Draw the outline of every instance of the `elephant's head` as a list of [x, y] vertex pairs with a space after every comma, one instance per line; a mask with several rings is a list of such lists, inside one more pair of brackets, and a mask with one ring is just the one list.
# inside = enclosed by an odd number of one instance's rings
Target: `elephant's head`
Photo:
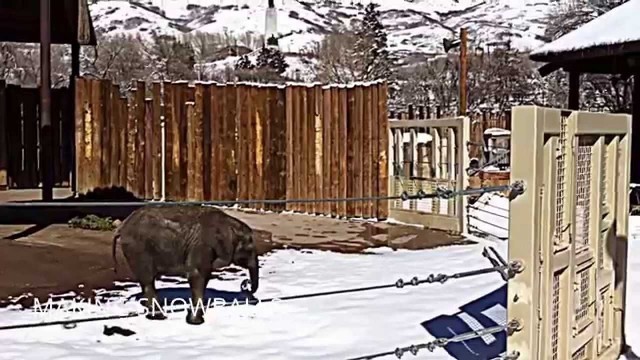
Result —
[[248, 270], [251, 284], [251, 293], [255, 293], [257, 291], [259, 284], [259, 267], [256, 242], [255, 244], [254, 231], [249, 231], [251, 232], [241, 235], [235, 249], [232, 262], [237, 265], [245, 268]]

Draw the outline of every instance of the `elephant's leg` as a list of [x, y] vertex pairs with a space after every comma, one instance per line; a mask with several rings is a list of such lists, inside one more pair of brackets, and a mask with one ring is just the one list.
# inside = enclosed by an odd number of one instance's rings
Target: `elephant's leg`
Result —
[[189, 275], [189, 282], [192, 295], [191, 300], [191, 305], [188, 312], [186, 320], [188, 324], [197, 325], [204, 323], [204, 315], [207, 304], [204, 300], [205, 289], [209, 279], [210, 273], [204, 273], [199, 270], [194, 270]]
[[153, 264], [153, 259], [149, 256], [140, 252], [134, 256], [129, 255], [128, 257], [129, 263], [141, 286], [146, 303], [147, 312], [146, 317], [147, 319], [156, 320], [162, 320], [167, 318], [162, 311], [162, 307], [159, 302], [155, 286], [155, 272]]
[[158, 300], [157, 293], [155, 287], [154, 281], [153, 280], [149, 282], [141, 282], [142, 287], [144, 292], [144, 296], [147, 301], [147, 313], [146, 318], [152, 320], [162, 320], [166, 319], [162, 306]]

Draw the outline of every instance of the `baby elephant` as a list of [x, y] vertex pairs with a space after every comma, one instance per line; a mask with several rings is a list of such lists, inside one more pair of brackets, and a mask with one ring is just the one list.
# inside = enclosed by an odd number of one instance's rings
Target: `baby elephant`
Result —
[[[141, 285], [148, 310], [147, 319], [165, 319], [164, 314], [157, 309], [158, 301], [154, 281], [158, 275], [185, 276], [189, 281], [192, 297], [192, 303], [186, 318], [187, 323], [196, 325], [204, 323], [204, 293], [212, 271], [233, 264], [246, 268], [249, 272], [252, 294], [258, 289], [259, 268], [253, 231], [248, 225], [216, 208], [199, 206], [146, 206], [135, 211], [127, 217], [116, 231], [113, 241], [113, 260], [116, 267], [116, 243], [120, 238], [121, 247], [128, 264]], [[197, 306], [196, 314], [192, 313], [191, 308]]]

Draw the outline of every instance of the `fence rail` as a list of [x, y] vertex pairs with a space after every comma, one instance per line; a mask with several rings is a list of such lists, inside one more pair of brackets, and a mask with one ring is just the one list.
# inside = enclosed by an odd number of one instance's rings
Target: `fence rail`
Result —
[[625, 307], [628, 218], [630, 165], [631, 117], [626, 115], [565, 111], [535, 107], [515, 107], [513, 113], [512, 155], [517, 161], [512, 164], [511, 181], [523, 180], [529, 192], [511, 202], [509, 229], [509, 259], [523, 261], [526, 269], [509, 283], [508, 307], [509, 318], [522, 320], [523, 329], [508, 338], [508, 351], [518, 351], [526, 359], [617, 359], [623, 342]]
[[[120, 97], [116, 87], [107, 81], [77, 78], [76, 126], [78, 177], [78, 192], [85, 192], [95, 188], [121, 186], [143, 199], [189, 200], [193, 201], [314, 198], [385, 197], [388, 193], [387, 154], [388, 149], [387, 86], [383, 83], [344, 87], [332, 86], [259, 86], [243, 84], [222, 84], [153, 83], [148, 93], [142, 81], [124, 97]], [[385, 219], [388, 215], [388, 202], [376, 201], [324, 203], [258, 204], [249, 207], [277, 211], [286, 210], [340, 216]]]

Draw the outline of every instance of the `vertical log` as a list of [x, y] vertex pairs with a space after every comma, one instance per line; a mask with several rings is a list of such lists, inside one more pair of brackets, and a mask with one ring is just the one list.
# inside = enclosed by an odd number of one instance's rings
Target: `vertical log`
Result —
[[126, 189], [127, 180], [128, 146], [128, 98], [119, 96], [116, 103], [117, 103], [119, 118], [118, 144], [119, 148], [118, 167], [118, 182], [120, 187]]
[[187, 165], [187, 201], [195, 201], [195, 188], [196, 188], [194, 179], [197, 173], [196, 162], [195, 157], [196, 159], [196, 143], [195, 128], [197, 127], [195, 117], [195, 107], [193, 102], [186, 102], [187, 124], [188, 129], [187, 134], [187, 154], [188, 158]]
[[152, 162], [151, 167], [152, 169], [153, 199], [159, 200], [162, 196], [162, 189], [161, 187], [163, 174], [162, 171], [162, 124], [164, 120], [163, 114], [162, 97], [162, 84], [158, 83], [154, 83], [152, 87], [152, 99], [151, 140]]
[[171, 169], [172, 177], [170, 191], [167, 192], [172, 200], [179, 200], [183, 199], [181, 195], [181, 175], [183, 164], [181, 161], [181, 147], [185, 146], [181, 142], [181, 128], [180, 124], [184, 107], [182, 94], [183, 92], [183, 87], [178, 84], [172, 84], [172, 90], [171, 109], [172, 107], [171, 140], [172, 144], [171, 146], [172, 152], [166, 155], [171, 158]]
[[[360, 176], [361, 175], [356, 173], [355, 164], [355, 148], [357, 145], [355, 138], [356, 131], [355, 126], [356, 122], [355, 119], [356, 111], [355, 94], [356, 92], [353, 86], [347, 89], [347, 137], [346, 135], [347, 143], [347, 162], [346, 166], [347, 170], [346, 197], [355, 197], [354, 185], [356, 176]], [[355, 217], [355, 210], [356, 204], [352, 200], [346, 203], [346, 216], [350, 218]]]
[[212, 200], [218, 200], [222, 199], [223, 187], [224, 185], [223, 180], [226, 174], [224, 172], [225, 167], [224, 165], [226, 157], [222, 154], [224, 147], [224, 139], [222, 131], [224, 118], [226, 113], [225, 107], [226, 87], [218, 85], [211, 87], [211, 91], [209, 100], [212, 111], [210, 120], [211, 138], [211, 149], [212, 157], [210, 170], [211, 186], [210, 194]]
[[[292, 114], [293, 127], [293, 133], [292, 131], [294, 150], [292, 155], [293, 157], [293, 163], [294, 167], [293, 176], [293, 199], [301, 199], [302, 171], [301, 146], [300, 105], [301, 101], [300, 96], [300, 87], [295, 85], [292, 89], [293, 115]], [[294, 211], [300, 212], [302, 208], [302, 204], [298, 203], [294, 203], [293, 206]]]
[[145, 137], [145, 118], [146, 108], [145, 104], [146, 94], [146, 90], [145, 83], [141, 81], [137, 81], [136, 88], [136, 102], [135, 129], [136, 138], [135, 153], [136, 157], [135, 164], [136, 188], [137, 196], [141, 198], [145, 197], [146, 170], [145, 170], [147, 161], [145, 157], [146, 138]]
[[[110, 125], [111, 121], [110, 117], [111, 113], [110, 108], [111, 84], [109, 80], [101, 80], [99, 92], [100, 99], [102, 123], [101, 130], [101, 170], [100, 187], [105, 188], [109, 187], [110, 173], [109, 175], [110, 167], [110, 152], [111, 146]], [[52, 110], [52, 121], [55, 116]]]
[[[363, 161], [364, 157], [363, 152], [364, 148], [363, 143], [363, 139], [364, 95], [362, 86], [356, 86], [354, 89], [354, 126], [353, 142], [354, 154], [354, 168], [353, 187], [354, 197], [363, 197], [363, 175], [364, 165]], [[362, 217], [364, 204], [362, 201], [354, 202], [355, 217]]]
[[[331, 104], [332, 96], [330, 87], [325, 87], [322, 89], [323, 95], [323, 155], [323, 198], [331, 198], [332, 194], [331, 190], [332, 184], [332, 141], [331, 143], [332, 135], [331, 131], [332, 117], [332, 109]], [[328, 216], [331, 212], [331, 203], [327, 202], [323, 202], [323, 213]]]
[[[276, 145], [273, 139], [273, 134], [272, 127], [275, 126], [275, 108], [274, 106], [277, 88], [270, 86], [264, 89], [263, 98], [263, 112], [259, 122], [262, 132], [261, 138], [262, 140], [262, 149], [258, 154], [260, 181], [261, 192], [260, 192], [261, 198], [271, 199], [275, 199], [275, 189], [278, 176], [276, 172], [276, 156], [275, 151]], [[263, 204], [264, 210], [272, 210], [273, 208], [271, 204]]]
[[[339, 137], [340, 135], [339, 131], [340, 127], [339, 125], [340, 121], [340, 99], [338, 86], [331, 89], [331, 111], [332, 115], [331, 130], [331, 198], [335, 199], [339, 197], [340, 177], [340, 158], [339, 145], [340, 141]], [[338, 209], [339, 207], [337, 202], [331, 202], [331, 215], [334, 217], [338, 216]]]
[[[316, 192], [315, 151], [316, 151], [315, 126], [316, 111], [315, 110], [315, 92], [313, 86], [307, 86], [305, 90], [306, 94], [306, 116], [305, 120], [306, 124], [307, 144], [307, 148], [305, 153], [307, 161], [306, 199], [315, 199]], [[307, 213], [315, 214], [316, 203], [307, 203]]]
[[225, 112], [226, 116], [223, 117], [222, 130], [223, 143], [224, 145], [221, 154], [225, 166], [221, 172], [221, 183], [220, 194], [223, 200], [236, 200], [238, 197], [238, 179], [237, 166], [239, 155], [237, 152], [236, 139], [239, 127], [239, 119], [237, 110], [238, 92], [238, 86], [227, 85], [224, 89], [225, 103]]
[[153, 102], [152, 98], [147, 98], [145, 101], [144, 120], [143, 124], [144, 130], [143, 129], [144, 147], [141, 149], [144, 153], [143, 157], [144, 161], [144, 182], [142, 185], [143, 194], [145, 199], [153, 199], [153, 163], [155, 159], [153, 152], [153, 122], [154, 118], [153, 109]]
[[[286, 199], [291, 199], [295, 196], [294, 169], [295, 165], [294, 160], [295, 156], [294, 125], [294, 94], [293, 87], [287, 86], [285, 89], [285, 102], [286, 124], [286, 149], [287, 159], [286, 182]], [[290, 211], [294, 210], [294, 205], [290, 203], [286, 203], [286, 210]]]
[[128, 100], [127, 139], [127, 176], [126, 189], [138, 197], [137, 190], [136, 177], [136, 142], [137, 138], [136, 133], [136, 120], [137, 108], [136, 110], [137, 103], [136, 101], [138, 89], [132, 89], [128, 95]]
[[[379, 129], [378, 134], [378, 188], [377, 192], [379, 197], [385, 197], [389, 196], [388, 169], [389, 130], [387, 115], [388, 90], [386, 82], [378, 85], [378, 121], [377, 125]], [[377, 216], [378, 220], [384, 220], [388, 218], [389, 214], [389, 200], [378, 201], [377, 208]]]
[[[371, 128], [371, 155], [370, 159], [371, 163], [371, 176], [369, 180], [371, 183], [371, 196], [378, 196], [379, 162], [379, 113], [378, 115], [379, 107], [379, 103], [378, 84], [374, 84], [369, 86], [372, 95], [371, 108], [371, 122], [370, 120]], [[378, 201], [371, 201], [371, 216], [375, 218], [377, 217], [378, 209]], [[410, 110], [413, 114], [413, 107], [411, 106]]]
[[[338, 105], [339, 109], [338, 126], [339, 163], [339, 189], [337, 197], [343, 198], [347, 198], [347, 184], [349, 175], [347, 167], [347, 145], [348, 147], [347, 139], [348, 135], [347, 128], [347, 90], [344, 86], [339, 89], [339, 100]], [[338, 215], [343, 217], [347, 215], [347, 202], [342, 202], [338, 203]]]
[[7, 131], [6, 93], [6, 84], [4, 80], [0, 80], [0, 190], [7, 190], [9, 185], [8, 180], [8, 154]]
[[91, 166], [93, 174], [90, 189], [98, 188], [101, 187], [102, 171], [101, 160], [102, 162], [102, 146], [103, 110], [104, 104], [101, 97], [102, 83], [107, 80], [94, 80], [92, 83], [91, 93], [92, 113], [92, 162]]
[[86, 108], [87, 81], [82, 78], [75, 78], [75, 106], [74, 110], [75, 116], [75, 168], [74, 170], [76, 174], [75, 179], [76, 183], [75, 185], [78, 192], [83, 193], [86, 191], [86, 176], [87, 172], [85, 150], [85, 140], [86, 133], [84, 125], [85, 124]]
[[[277, 165], [278, 180], [277, 182], [278, 186], [276, 199], [286, 199], [287, 195], [288, 151], [287, 153], [288, 145], [287, 128], [288, 124], [287, 117], [287, 111], [286, 88], [277, 88], [276, 95], [277, 100], [275, 106], [276, 119], [275, 124], [275, 134], [273, 135], [277, 137], [277, 154], [278, 158]], [[274, 210], [279, 211], [285, 210], [286, 206], [281, 204], [274, 206]]]
[[195, 89], [194, 98], [194, 118], [195, 124], [193, 125], [194, 129], [193, 136], [194, 134], [195, 166], [195, 174], [193, 178], [195, 187], [193, 195], [196, 201], [204, 201], [204, 160], [203, 156], [204, 142], [204, 120], [203, 116], [204, 110], [203, 98], [204, 94], [204, 87], [202, 84], [198, 84]]
[[[315, 138], [315, 173], [316, 177], [315, 184], [315, 198], [320, 199], [324, 198], [323, 180], [324, 178], [324, 163], [323, 154], [324, 150], [323, 137], [323, 107], [322, 86], [315, 86], [313, 89], [314, 93], [315, 119], [314, 118]], [[319, 214], [324, 212], [324, 207], [323, 203], [316, 203], [314, 207], [314, 213]]]
[[[299, 87], [299, 106], [298, 119], [300, 143], [300, 151], [297, 153], [300, 160], [300, 167], [301, 171], [299, 174], [299, 190], [298, 199], [309, 199], [308, 192], [309, 188], [308, 179], [309, 166], [308, 151], [309, 147], [308, 128], [308, 104], [306, 87]], [[300, 206], [299, 211], [304, 212], [309, 212], [309, 207], [312, 207], [312, 204], [306, 203], [301, 203]]]
[[[207, 84], [202, 86], [201, 106], [202, 112], [201, 116], [202, 136], [202, 196], [199, 200], [212, 201], [211, 192], [212, 184], [211, 180], [212, 152], [212, 134], [211, 136], [212, 114], [211, 93], [212, 85]], [[198, 97], [198, 93], [196, 90], [196, 104]]]
[[181, 89], [180, 105], [181, 109], [180, 120], [180, 165], [180, 171], [179, 175], [180, 185], [180, 198], [184, 200], [187, 196], [187, 190], [189, 180], [187, 172], [188, 156], [188, 148], [187, 137], [188, 125], [186, 107], [186, 102], [193, 102], [194, 96], [194, 88], [185, 83], [181, 83], [180, 87]]
[[120, 143], [121, 112], [119, 105], [119, 91], [117, 86], [111, 84], [108, 90], [110, 93], [110, 97], [108, 105], [110, 109], [110, 162], [109, 160], [110, 166], [108, 172], [110, 185], [114, 187], [120, 186], [119, 177]]
[[[247, 110], [248, 114], [246, 124], [247, 128], [246, 147], [245, 145], [247, 164], [247, 199], [256, 200], [256, 179], [256, 144], [257, 108], [259, 107], [258, 90], [257, 86], [247, 86]], [[257, 208], [257, 204], [250, 204], [245, 207], [252, 208]]]
[[[268, 127], [269, 123], [267, 115], [268, 113], [268, 101], [269, 87], [261, 87], [259, 88], [254, 88], [256, 95], [254, 98], [255, 102], [255, 106], [254, 127], [253, 125], [254, 140], [252, 148], [254, 149], [253, 154], [254, 154], [253, 165], [254, 169], [253, 176], [254, 181], [251, 185], [254, 190], [253, 199], [265, 199], [264, 176], [264, 172], [265, 154], [268, 154]], [[263, 209], [265, 204], [255, 204], [254, 208], [259, 209]]]
[[249, 198], [248, 193], [248, 179], [249, 175], [248, 166], [248, 134], [250, 110], [250, 99], [249, 94], [250, 90], [247, 85], [239, 85], [238, 90], [237, 111], [239, 115], [238, 130], [238, 141], [236, 146], [238, 157], [238, 199], [242, 200], [246, 200]]
[[[371, 182], [372, 174], [371, 153], [372, 148], [371, 144], [372, 136], [371, 126], [373, 113], [372, 112], [372, 92], [370, 87], [363, 87], [364, 102], [363, 133], [363, 196], [368, 197], [372, 196]], [[369, 218], [372, 216], [372, 205], [371, 201], [365, 201], [363, 205], [363, 218]]]

